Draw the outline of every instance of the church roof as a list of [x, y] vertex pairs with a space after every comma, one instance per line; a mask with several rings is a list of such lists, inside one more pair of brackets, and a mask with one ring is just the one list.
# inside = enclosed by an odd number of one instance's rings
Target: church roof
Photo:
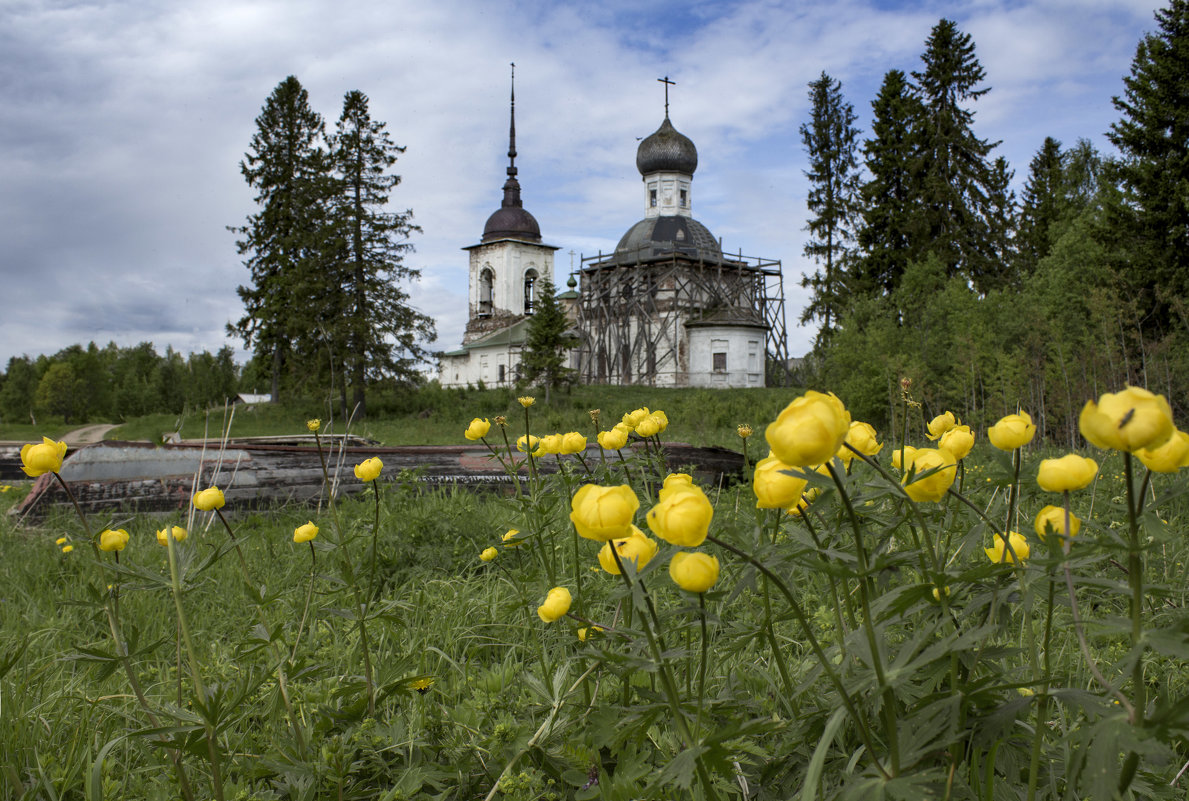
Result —
[[638, 261], [645, 261], [674, 254], [681, 254], [693, 259], [699, 258], [716, 262], [721, 260], [722, 256], [718, 241], [704, 225], [693, 218], [682, 216], [659, 216], [641, 220], [632, 226], [623, 236], [617, 245], [614, 257], [617, 262], [626, 264]]
[[658, 172], [677, 172], [691, 175], [695, 172], [698, 162], [697, 150], [692, 141], [674, 128], [666, 114], [665, 119], [657, 130], [640, 142], [637, 152], [636, 162], [639, 172], [643, 175]]
[[540, 227], [535, 218], [523, 207], [515, 162], [516, 155], [514, 111], [515, 107], [514, 82], [511, 94], [511, 103], [507, 179], [503, 187], [503, 200], [500, 209], [496, 210], [487, 220], [481, 242], [488, 242], [509, 238], [537, 242], [541, 241]]

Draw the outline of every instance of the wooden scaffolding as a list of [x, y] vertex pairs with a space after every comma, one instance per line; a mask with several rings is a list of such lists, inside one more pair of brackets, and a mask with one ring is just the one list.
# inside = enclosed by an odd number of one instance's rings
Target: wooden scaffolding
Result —
[[584, 383], [688, 386], [689, 358], [685, 324], [748, 325], [765, 328], [765, 385], [786, 387], [789, 383], [787, 339], [781, 261], [731, 254], [719, 255], [692, 249], [688, 252], [633, 254], [621, 252], [582, 257], [579, 270], [580, 288], [577, 310], [579, 379]]

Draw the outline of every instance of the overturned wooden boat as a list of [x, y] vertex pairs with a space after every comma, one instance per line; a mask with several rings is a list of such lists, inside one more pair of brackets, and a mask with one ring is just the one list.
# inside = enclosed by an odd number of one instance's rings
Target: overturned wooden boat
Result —
[[[315, 503], [325, 496], [325, 476], [319, 450], [300, 443], [245, 439], [223, 443], [185, 442], [159, 445], [143, 442], [104, 441], [69, 452], [60, 472], [85, 512], [115, 515], [148, 512], [185, 512], [195, 489], [218, 485], [224, 492], [228, 510]], [[483, 445], [385, 447], [338, 441], [323, 448], [327, 471], [339, 495], [358, 493], [366, 486], [353, 475], [353, 465], [375, 456], [384, 462], [383, 480], [428, 487], [454, 486], [511, 490], [515, 479]], [[691, 472], [704, 487], [736, 482], [742, 475], [743, 455], [729, 449], [696, 447], [679, 443], [663, 443], [662, 447], [669, 469]], [[13, 513], [33, 521], [42, 517], [54, 506], [70, 506], [70, 498], [50, 473], [38, 478], [29, 494]], [[558, 458], [551, 456], [536, 460], [540, 471], [551, 474], [559, 469]], [[592, 444], [582, 456], [591, 467], [599, 461], [598, 446]], [[579, 474], [585, 472], [574, 456], [561, 457]], [[517, 453], [520, 478], [529, 471], [523, 455]]]

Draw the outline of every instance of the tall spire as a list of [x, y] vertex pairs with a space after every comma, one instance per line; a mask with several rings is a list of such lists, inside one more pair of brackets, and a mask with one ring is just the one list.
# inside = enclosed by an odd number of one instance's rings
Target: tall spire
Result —
[[675, 82], [671, 81], [667, 75], [664, 77], [656, 80], [664, 84], [665, 102], [665, 119], [669, 119], [669, 103], [668, 90], [670, 85], [676, 85]]
[[515, 140], [515, 108], [514, 75], [515, 64], [511, 62], [511, 92], [509, 142], [509, 165], [507, 169], [507, 179], [503, 187], [504, 195], [502, 207], [522, 207], [522, 202], [520, 196], [520, 187], [516, 177], [517, 171], [515, 164], [516, 151]]

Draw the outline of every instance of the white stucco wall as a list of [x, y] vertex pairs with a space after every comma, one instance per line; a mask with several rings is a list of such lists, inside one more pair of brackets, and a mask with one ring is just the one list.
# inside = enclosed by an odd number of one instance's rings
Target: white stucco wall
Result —
[[764, 387], [765, 329], [749, 326], [725, 326], [699, 326], [688, 328], [689, 358], [688, 385], [696, 387]]

